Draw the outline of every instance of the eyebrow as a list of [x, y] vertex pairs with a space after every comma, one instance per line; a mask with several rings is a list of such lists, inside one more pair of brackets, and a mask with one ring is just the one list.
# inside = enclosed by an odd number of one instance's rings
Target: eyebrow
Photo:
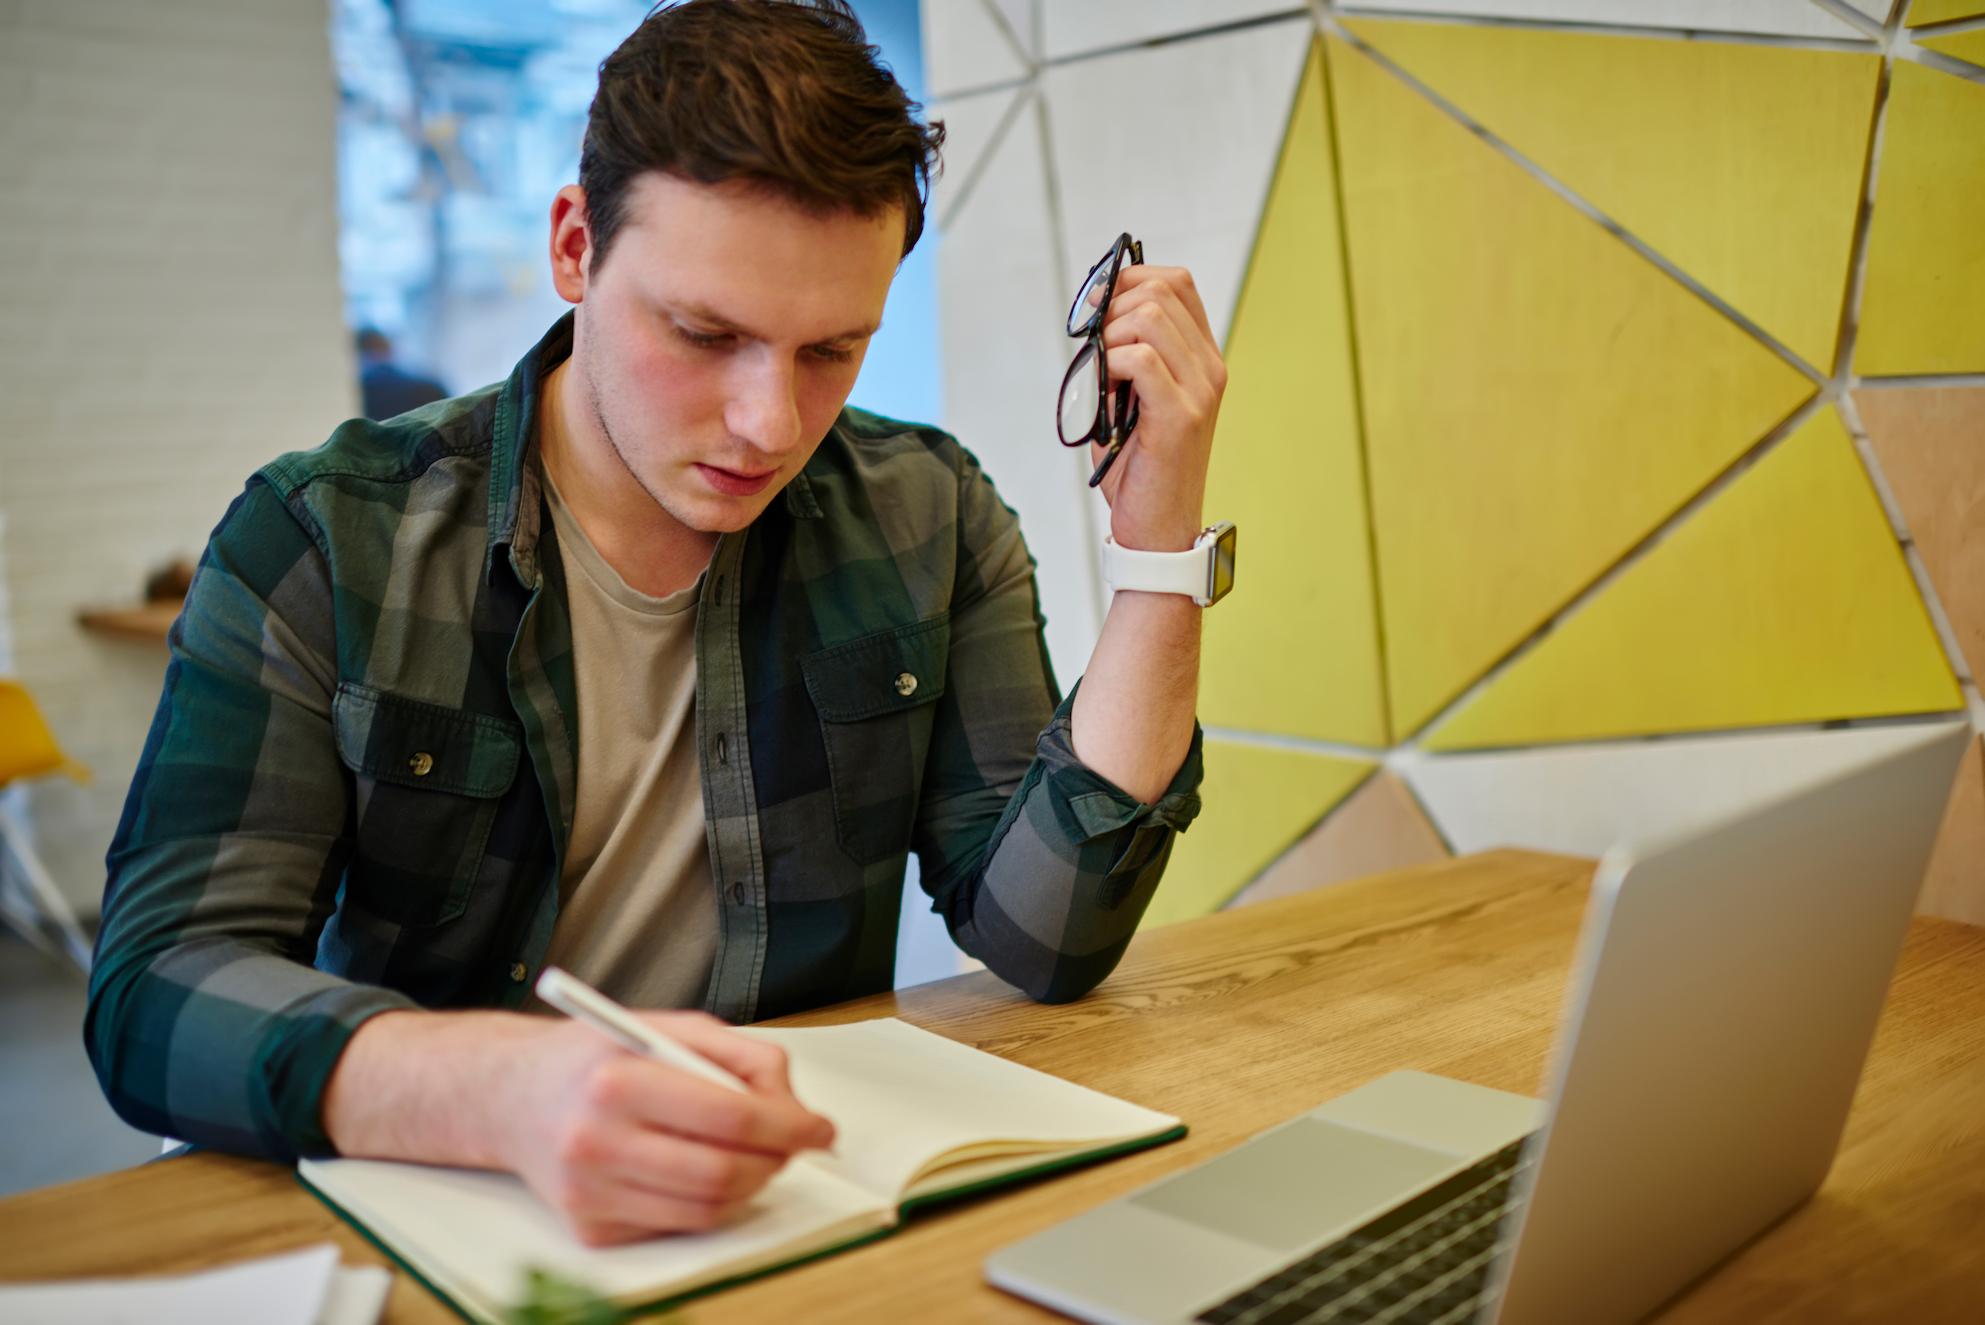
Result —
[[[716, 311], [702, 304], [692, 301], [663, 306], [669, 311], [683, 314], [724, 331], [743, 335], [753, 339], [765, 339], [755, 332], [732, 321]], [[811, 342], [815, 344], [826, 344], [872, 337], [880, 328], [880, 323], [872, 325], [864, 325]]]

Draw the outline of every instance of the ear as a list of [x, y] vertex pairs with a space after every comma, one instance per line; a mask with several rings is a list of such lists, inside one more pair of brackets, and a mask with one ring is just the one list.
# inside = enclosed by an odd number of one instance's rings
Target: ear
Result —
[[577, 184], [561, 187], [553, 200], [550, 213], [550, 254], [553, 285], [560, 296], [570, 303], [579, 304], [584, 300], [592, 252], [592, 238], [587, 215], [585, 192]]

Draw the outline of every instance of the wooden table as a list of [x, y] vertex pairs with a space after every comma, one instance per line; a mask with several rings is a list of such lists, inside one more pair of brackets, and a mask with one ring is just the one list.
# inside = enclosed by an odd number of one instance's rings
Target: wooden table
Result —
[[[684, 1314], [693, 1322], [818, 1320], [1015, 1321], [1053, 1318], [982, 1283], [980, 1265], [987, 1252], [1190, 1163], [1396, 1067], [1413, 1066], [1527, 1094], [1540, 1090], [1592, 867], [1586, 860], [1502, 851], [1273, 901], [1143, 934], [1099, 992], [1065, 1007], [1034, 1006], [983, 972], [788, 1019], [814, 1025], [891, 1014], [1039, 1068], [1184, 1117], [1192, 1129], [1184, 1141], [929, 1214], [882, 1242], [693, 1302]], [[1985, 928], [1920, 918], [1914, 924], [1833, 1174], [1816, 1198], [1670, 1307], [1665, 1322], [1885, 1320], [1915, 1324], [1985, 1320]], [[0, 1280], [187, 1270], [330, 1238], [353, 1264], [383, 1259], [272, 1163], [197, 1154], [0, 1201]], [[400, 1325], [454, 1321], [453, 1314], [400, 1274], [385, 1318]]]

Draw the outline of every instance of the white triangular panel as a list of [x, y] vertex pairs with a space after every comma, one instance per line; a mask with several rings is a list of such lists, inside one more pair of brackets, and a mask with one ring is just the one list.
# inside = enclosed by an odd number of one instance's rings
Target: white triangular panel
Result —
[[1086, 271], [1125, 229], [1143, 241], [1148, 262], [1190, 268], [1217, 338], [1225, 339], [1313, 31], [1307, 17], [1050, 68], [1044, 76], [1062, 220], [1062, 251], [1070, 299]]
[[1034, 0], [990, 0], [993, 6], [1022, 50], [1038, 60], [1038, 35], [1036, 31], [1035, 7]]
[[1886, 23], [1896, 0], [1845, 0], [1845, 2], [1877, 22]]
[[953, 98], [932, 103], [928, 110], [929, 118], [944, 122], [945, 142], [942, 151], [943, 171], [932, 181], [927, 216], [931, 223], [943, 228], [956, 208], [970, 197], [969, 186], [1002, 127], [1008, 126], [1008, 116], [1019, 99], [1033, 94], [1024, 86]]
[[945, 424], [982, 462], [1007, 504], [1019, 513], [1029, 548], [1040, 568], [1037, 579], [1055, 673], [1065, 691], [1085, 668], [1099, 630], [1100, 598], [1094, 566], [1095, 533], [1088, 515], [1087, 471], [1081, 456], [1060, 446], [1054, 432], [1054, 409], [1070, 343], [1061, 329], [1066, 310], [1055, 268], [1038, 103], [1024, 105], [983, 166], [982, 174], [938, 249], [940, 330], [943, 344]]
[[921, 0], [921, 23], [923, 40], [925, 80], [929, 97], [940, 98], [962, 91], [1025, 79], [1030, 70], [987, 6], [987, 0]]
[[1649, 840], [1756, 807], [1919, 741], [1938, 724], [1913, 723], [1849, 729], [1600, 744], [1475, 755], [1412, 755], [1394, 770], [1405, 777], [1458, 855], [1508, 845], [1596, 857], [1619, 842]]
[[1043, 0], [1044, 43], [1050, 61], [1085, 52], [1125, 46], [1221, 26], [1296, 8], [1289, 0]]
[[1867, 33], [1806, 0], [1355, 0], [1340, 7], [1345, 15], [1405, 12], [1426, 15], [1554, 20], [1597, 25], [1660, 28], [1842, 39], [1867, 38]]

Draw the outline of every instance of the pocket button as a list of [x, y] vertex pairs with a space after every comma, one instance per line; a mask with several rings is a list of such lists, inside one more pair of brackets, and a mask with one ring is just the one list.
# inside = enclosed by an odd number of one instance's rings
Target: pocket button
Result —
[[912, 674], [906, 671], [901, 673], [895, 678], [894, 687], [899, 695], [907, 698], [913, 694], [918, 686], [918, 679]]
[[422, 751], [414, 754], [408, 761], [408, 766], [414, 777], [425, 777], [431, 772], [434, 762], [430, 753]]

